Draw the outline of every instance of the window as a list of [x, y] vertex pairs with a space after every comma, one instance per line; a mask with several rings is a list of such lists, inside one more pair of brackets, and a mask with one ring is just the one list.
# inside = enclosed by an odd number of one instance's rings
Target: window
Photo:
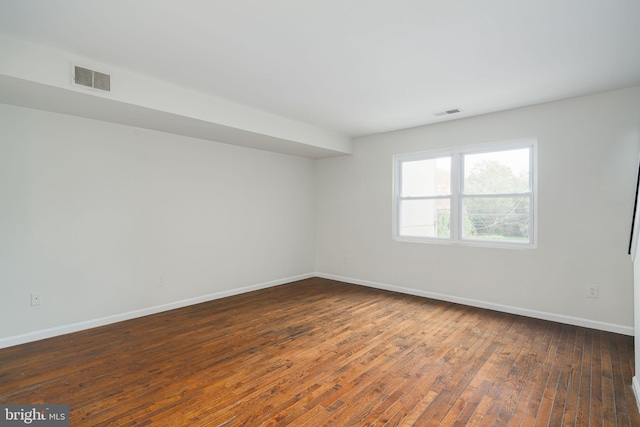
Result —
[[535, 198], [535, 160], [536, 140], [528, 139], [504, 143], [467, 147], [461, 149], [394, 156], [395, 181], [394, 190], [394, 232], [396, 240], [529, 248], [535, 247]]

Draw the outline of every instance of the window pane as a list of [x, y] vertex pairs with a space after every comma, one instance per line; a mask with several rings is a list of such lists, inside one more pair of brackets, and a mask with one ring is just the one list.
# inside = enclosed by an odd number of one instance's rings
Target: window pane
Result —
[[450, 238], [450, 199], [432, 199], [430, 200], [405, 200], [401, 201], [400, 210], [399, 235], [410, 237], [419, 237]]
[[440, 196], [451, 194], [451, 157], [443, 157], [438, 158], [414, 161], [409, 161], [401, 163], [402, 171], [401, 179], [402, 185], [401, 193], [402, 197]]
[[467, 154], [463, 155], [464, 167], [464, 194], [494, 194], [521, 193], [530, 191], [530, 147], [521, 149], [473, 154]]
[[517, 197], [468, 197], [463, 199], [463, 238], [496, 241], [506, 241], [520, 243], [530, 243], [530, 196], [519, 196]]

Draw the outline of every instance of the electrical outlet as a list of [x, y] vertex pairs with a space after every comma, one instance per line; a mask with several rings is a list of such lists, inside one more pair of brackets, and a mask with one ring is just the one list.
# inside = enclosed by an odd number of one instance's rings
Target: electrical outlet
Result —
[[42, 298], [40, 293], [31, 293], [30, 298], [31, 296], [31, 306], [38, 306], [42, 304]]
[[165, 285], [165, 280], [163, 276], [159, 276], [157, 284], [158, 287], [164, 287]]
[[596, 299], [599, 298], [599, 287], [598, 285], [588, 284], [586, 287], [586, 297], [588, 298], [592, 298]]

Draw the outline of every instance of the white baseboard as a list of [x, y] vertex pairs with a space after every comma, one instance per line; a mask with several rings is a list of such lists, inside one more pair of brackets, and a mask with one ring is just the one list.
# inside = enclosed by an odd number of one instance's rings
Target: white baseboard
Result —
[[638, 408], [640, 411], [640, 384], [637, 376], [632, 377], [632, 387], [635, 397]]
[[106, 325], [162, 312], [239, 294], [267, 288], [313, 277], [316, 275], [312, 273], [299, 275], [239, 288], [215, 293], [146, 308], [99, 318], [45, 329], [5, 338], [0, 338], [0, 348], [4, 348], [35, 341]]
[[386, 290], [417, 296], [461, 304], [475, 307], [482, 308], [540, 319], [605, 331], [617, 333], [625, 335], [634, 336], [634, 328], [628, 326], [613, 324], [575, 317], [505, 305], [484, 301], [460, 297], [426, 291], [410, 288], [400, 287], [392, 285], [323, 273], [315, 273], [316, 276], [333, 280]]
[[[633, 336], [635, 328], [626, 326], [607, 323], [557, 314], [538, 311], [466, 298], [453, 296], [358, 279], [322, 273], [308, 273], [245, 287], [224, 291], [119, 314], [45, 329], [0, 339], [0, 348], [4, 348], [79, 331], [119, 322], [196, 304], [235, 295], [314, 277], [318, 277], [375, 288], [456, 303], [535, 318]], [[640, 396], [640, 384], [634, 379], [634, 390], [636, 397]]]

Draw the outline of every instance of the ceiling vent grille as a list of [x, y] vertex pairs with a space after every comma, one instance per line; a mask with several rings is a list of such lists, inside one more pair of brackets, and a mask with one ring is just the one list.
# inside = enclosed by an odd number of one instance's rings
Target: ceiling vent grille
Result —
[[75, 84], [108, 92], [111, 90], [110, 83], [110, 75], [78, 66], [74, 66], [74, 82]]
[[462, 112], [462, 110], [458, 108], [454, 108], [456, 109], [452, 109], [434, 113], [434, 116], [438, 116], [437, 117], [455, 114]]

